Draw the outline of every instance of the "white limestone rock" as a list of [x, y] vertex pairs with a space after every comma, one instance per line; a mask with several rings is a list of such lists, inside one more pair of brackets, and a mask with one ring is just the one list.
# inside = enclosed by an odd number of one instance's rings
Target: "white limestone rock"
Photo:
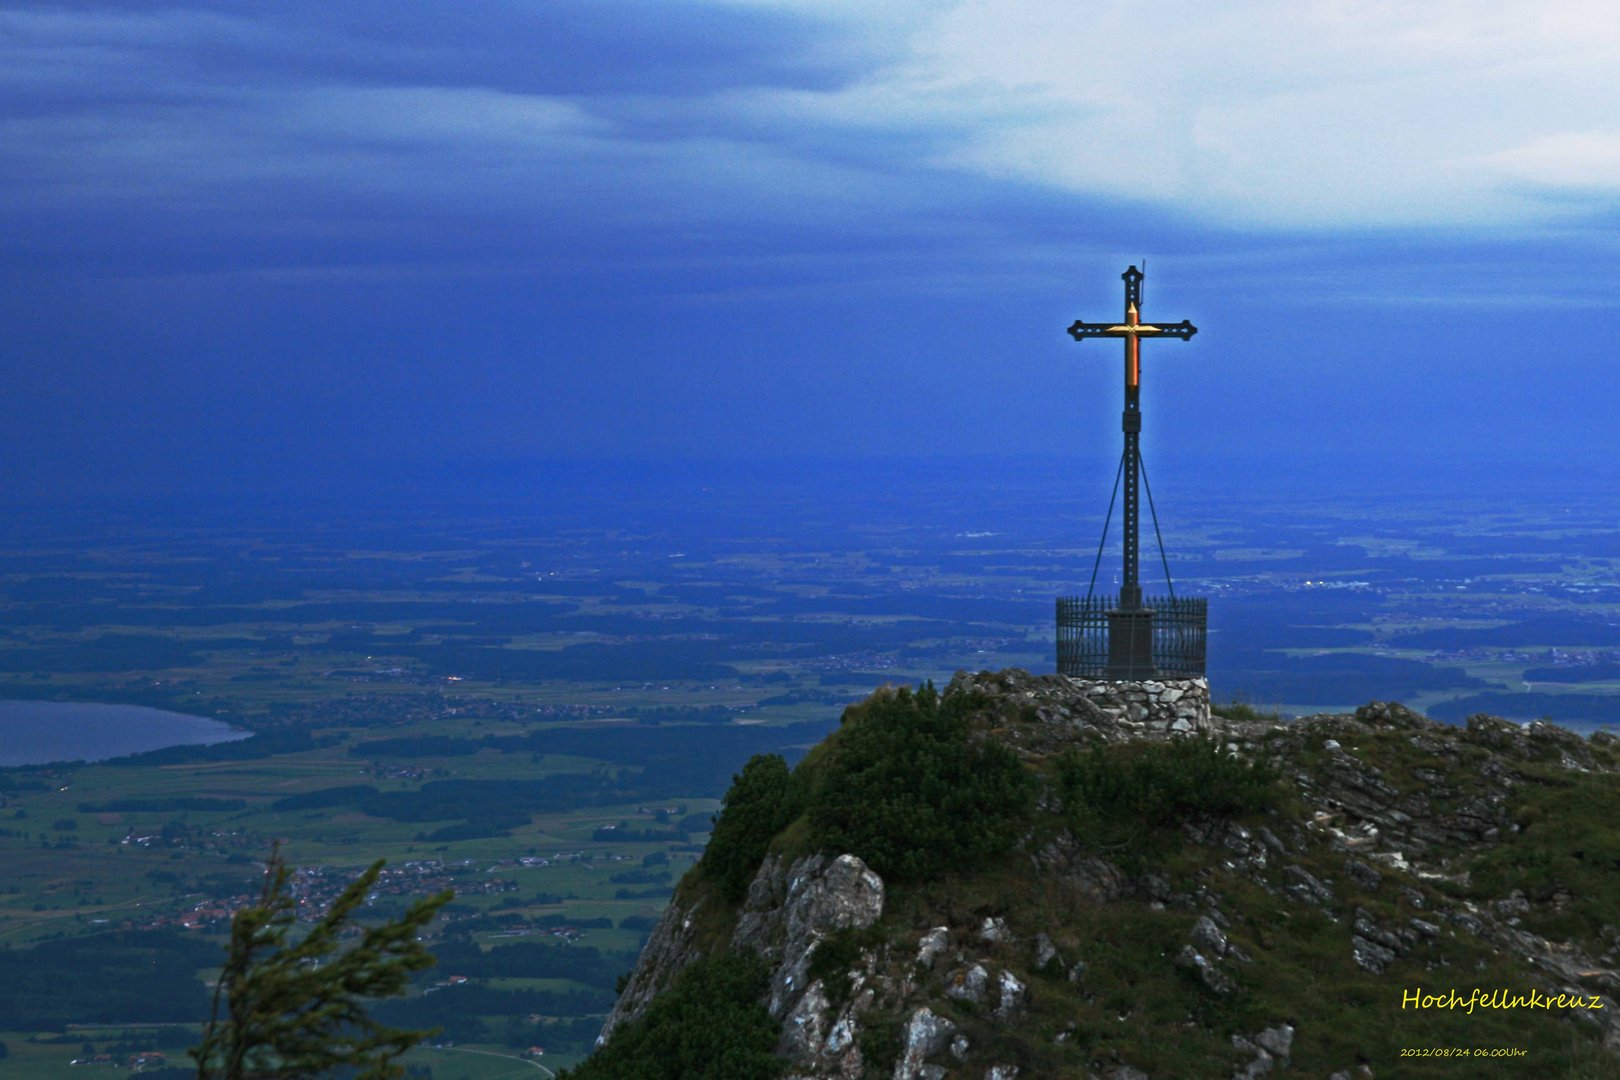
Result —
[[1038, 969], [1042, 969], [1055, 962], [1061, 966], [1061, 958], [1053, 942], [1048, 934], [1041, 932], [1036, 935], [1034, 941], [1034, 966]]
[[925, 1006], [916, 1010], [907, 1021], [902, 1034], [902, 1048], [893, 1073], [893, 1080], [924, 1080], [926, 1059], [944, 1050], [956, 1032], [956, 1026], [948, 1019], [937, 1015]]
[[976, 963], [969, 967], [958, 969], [947, 976], [945, 993], [948, 997], [980, 1004], [984, 1002], [989, 981], [989, 974], [983, 965]]
[[984, 942], [993, 944], [1013, 941], [1013, 936], [1007, 927], [1004, 919], [1000, 917], [986, 917], [981, 925], [979, 936]]
[[1217, 957], [1224, 956], [1228, 948], [1228, 943], [1225, 935], [1209, 916], [1200, 916], [1194, 926], [1190, 936], [1191, 943], [1196, 949]]
[[949, 947], [949, 927], [939, 926], [931, 929], [919, 939], [916, 961], [917, 965], [924, 968], [931, 968], [938, 957]]
[[998, 988], [998, 1002], [993, 1013], [998, 1019], [1007, 1020], [1023, 1006], [1027, 987], [1011, 972], [1004, 969], [999, 974], [997, 982]]

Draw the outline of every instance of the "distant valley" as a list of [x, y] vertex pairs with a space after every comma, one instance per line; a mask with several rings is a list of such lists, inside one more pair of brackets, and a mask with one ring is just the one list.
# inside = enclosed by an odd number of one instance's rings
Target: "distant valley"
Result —
[[[446, 883], [459, 892], [435, 943], [441, 962], [393, 1012], [401, 1022], [443, 1024], [451, 1041], [506, 1057], [544, 1045], [548, 1068], [583, 1055], [646, 934], [705, 841], [718, 797], [750, 754], [776, 752], [793, 761], [837, 724], [840, 710], [881, 683], [945, 682], [958, 668], [1052, 670], [1052, 597], [1086, 590], [1102, 525], [1060, 474], [960, 470], [868, 475], [864, 483], [816, 487], [793, 479], [620, 478], [506, 499], [470, 496], [390, 509], [294, 500], [267, 506], [131, 508], [118, 514], [16, 509], [0, 542], [0, 698], [141, 704], [218, 719], [256, 733], [241, 742], [169, 749], [118, 761], [0, 769], [0, 944], [0, 1034], [19, 1077], [56, 1078], [77, 1052], [148, 1044], [180, 1064], [229, 908], [253, 891], [258, 860], [278, 837], [312, 889], [381, 856], [393, 870], [378, 913]], [[1211, 597], [1210, 677], [1216, 698], [1302, 715], [1394, 699], [1450, 722], [1480, 711], [1589, 729], [1620, 721], [1620, 537], [1607, 504], [1596, 495], [1498, 506], [1471, 499], [1232, 497], [1171, 476], [1158, 497], [1176, 590]], [[440, 1077], [492, 1075], [477, 1056], [422, 1048], [411, 1059]], [[135, 970], [158, 961], [186, 974], [157, 1000]], [[1111, 588], [1111, 539], [1096, 584]]]

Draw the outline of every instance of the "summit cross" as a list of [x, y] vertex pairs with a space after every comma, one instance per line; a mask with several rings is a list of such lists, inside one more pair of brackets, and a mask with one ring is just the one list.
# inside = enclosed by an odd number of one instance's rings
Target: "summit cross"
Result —
[[[1144, 322], [1141, 317], [1143, 271], [1132, 265], [1121, 275], [1125, 285], [1124, 321], [1119, 323], [1074, 322], [1067, 331], [1077, 342], [1098, 337], [1121, 338], [1124, 344], [1124, 410], [1122, 416], [1124, 450], [1120, 465], [1123, 485], [1123, 577], [1116, 605], [1107, 611], [1107, 661], [1102, 673], [1113, 679], [1151, 679], [1160, 672], [1155, 657], [1155, 605], [1145, 605], [1139, 575], [1139, 488], [1141, 469], [1139, 438], [1142, 427], [1140, 400], [1142, 340], [1152, 338], [1175, 338], [1186, 342], [1198, 331], [1187, 319], [1173, 324]], [[1202, 673], [1203, 637], [1202, 606], [1187, 608], [1189, 615], [1174, 614], [1173, 619], [1193, 618], [1187, 630], [1174, 631], [1171, 636], [1192, 646], [1187, 658], [1196, 657], [1197, 672]], [[1080, 661], [1066, 658], [1067, 626], [1076, 616], [1064, 614], [1064, 602], [1060, 602], [1059, 629], [1060, 672], [1078, 674]], [[1156, 636], [1165, 637], [1166, 626]], [[1173, 615], [1168, 608], [1161, 614]], [[1172, 592], [1170, 606], [1176, 603]]]
[[1143, 604], [1139, 577], [1139, 437], [1142, 425], [1140, 406], [1140, 343], [1144, 337], [1167, 337], [1188, 340], [1198, 331], [1187, 319], [1172, 325], [1143, 323], [1140, 318], [1143, 272], [1132, 265], [1121, 275], [1125, 285], [1125, 319], [1121, 324], [1074, 322], [1067, 331], [1077, 341], [1098, 337], [1116, 337], [1124, 340], [1125, 378], [1125, 401], [1122, 422], [1125, 444], [1123, 462], [1124, 507], [1124, 564], [1119, 606], [1122, 610], [1139, 610]]

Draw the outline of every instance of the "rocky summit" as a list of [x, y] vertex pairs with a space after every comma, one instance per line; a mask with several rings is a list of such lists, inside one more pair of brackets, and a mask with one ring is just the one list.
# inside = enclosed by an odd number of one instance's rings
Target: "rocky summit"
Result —
[[[1449, 727], [1391, 703], [1288, 721], [1239, 707], [1153, 718], [1100, 704], [1094, 683], [1010, 670], [957, 675], [943, 693], [885, 689], [846, 711], [841, 727], [790, 771], [780, 759], [755, 758], [736, 778], [703, 859], [682, 881], [578, 1078], [666, 1075], [644, 1062], [690, 1055], [689, 1076], [1012, 1080], [1306, 1077], [1620, 1076], [1620, 790], [1617, 739], [1479, 716]], [[736, 978], [702, 976], [720, 962], [740, 964]]]

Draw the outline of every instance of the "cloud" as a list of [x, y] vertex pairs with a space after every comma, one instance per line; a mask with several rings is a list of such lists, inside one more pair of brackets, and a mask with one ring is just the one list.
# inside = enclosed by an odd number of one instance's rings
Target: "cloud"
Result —
[[1553, 133], [1535, 138], [1523, 144], [1479, 159], [1480, 166], [1507, 180], [1516, 180], [1533, 189], [1547, 192], [1588, 193], [1612, 196], [1620, 193], [1620, 130]]
[[[1620, 83], [1608, 77], [1620, 49], [1620, 26], [1593, 3], [1397, 3], [1249, 0], [1228, 4], [969, 0], [941, 5], [845, 0], [728, 0], [510, 5], [475, 0], [402, 18], [392, 5], [288, 2], [277, 6], [38, 8], [0, 14], [0, 219], [22, 233], [101, 218], [222, 236], [348, 232], [361, 267], [388, 261], [367, 237], [480, 231], [492, 248], [558, 243], [585, 257], [673, 236], [696, 258], [720, 231], [746, 247], [776, 233], [906, 238], [984, 229], [983, 242], [1031, 244], [1056, 221], [1075, 233], [1091, 214], [1141, 230], [1171, 222], [1228, 231], [1575, 228], [1612, 208], [1620, 185]], [[82, 226], [83, 243], [114, 243], [120, 232]], [[404, 266], [432, 261], [429, 251], [398, 252]]]
[[[868, 45], [847, 29], [791, 12], [765, 13], [702, 5], [556, 3], [518, 7], [476, 1], [404, 19], [393, 6], [352, 3], [340, 18], [328, 6], [290, 1], [273, 9], [36, 9], [0, 14], [0, 213], [41, 250], [137, 242], [129, 254], [161, 260], [178, 236], [208, 234], [223, 251], [232, 237], [253, 239], [239, 250], [260, 251], [267, 237], [349, 232], [357, 266], [386, 258], [367, 242], [390, 217], [416, 237], [481, 229], [483, 246], [565, 244], [581, 259], [666, 233], [744, 223], [757, 234], [825, 219], [880, 205], [885, 170], [795, 137], [787, 120], [767, 130], [741, 123], [723, 101], [738, 85], [810, 89], [842, 83], [844, 70], [864, 63]], [[407, 250], [403, 263], [432, 256]], [[167, 241], [152, 250], [153, 230]]]
[[1620, 25], [1601, 3], [1386, 3], [1268, 0], [1212, 5], [1191, 0], [1154, 4], [1112, 2], [1077, 6], [1062, 0], [965, 0], [912, 30], [903, 56], [855, 84], [829, 92], [761, 92], [753, 107], [860, 129], [931, 130], [941, 133], [927, 162], [936, 167], [1035, 183], [1073, 194], [1142, 199], [1217, 223], [1288, 228], [1534, 224], [1592, 207], [1544, 198], [1549, 191], [1586, 196], [1608, 193], [1608, 151], [1582, 132], [1605, 129], [1620, 106], [1620, 82], [1611, 77], [1620, 52]]

